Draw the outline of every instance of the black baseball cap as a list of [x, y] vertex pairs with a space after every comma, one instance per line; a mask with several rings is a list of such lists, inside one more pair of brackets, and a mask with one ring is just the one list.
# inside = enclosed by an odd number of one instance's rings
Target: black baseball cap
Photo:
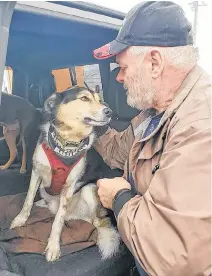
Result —
[[131, 9], [124, 19], [123, 24], [115, 40], [97, 49], [93, 52], [95, 58], [100, 59], [105, 59], [114, 56], [131, 46], [150, 46], [169, 47], [191, 45], [193, 44], [193, 39], [191, 31], [192, 27], [186, 17], [182, 8], [177, 4], [170, 1], [144, 1]]

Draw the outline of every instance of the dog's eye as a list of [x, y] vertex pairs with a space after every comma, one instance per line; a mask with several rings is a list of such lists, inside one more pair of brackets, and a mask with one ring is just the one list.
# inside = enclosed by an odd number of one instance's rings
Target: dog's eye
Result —
[[87, 102], [91, 100], [88, 98], [88, 97], [84, 96], [80, 98], [81, 100]]

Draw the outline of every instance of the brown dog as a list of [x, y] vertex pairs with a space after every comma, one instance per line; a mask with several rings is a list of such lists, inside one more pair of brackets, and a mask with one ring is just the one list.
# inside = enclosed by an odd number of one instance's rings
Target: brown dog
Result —
[[17, 155], [17, 146], [16, 141], [18, 136], [20, 136], [20, 140], [22, 144], [23, 153], [22, 154], [22, 161], [20, 171], [20, 173], [24, 173], [26, 171], [27, 159], [27, 149], [26, 140], [29, 139], [29, 136], [35, 121], [37, 121], [38, 114], [36, 108], [32, 105], [26, 100], [20, 97], [8, 94], [2, 92], [1, 96], [0, 115], [0, 125], [3, 126], [3, 135], [6, 142], [8, 146], [9, 150], [10, 157], [7, 163], [1, 166], [0, 167], [1, 171], [2, 170], [8, 169], [15, 159]]

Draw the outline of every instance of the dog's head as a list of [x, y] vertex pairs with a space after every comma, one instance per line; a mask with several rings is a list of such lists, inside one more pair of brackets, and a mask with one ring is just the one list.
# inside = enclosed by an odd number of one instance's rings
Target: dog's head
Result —
[[112, 112], [104, 102], [102, 102], [98, 92], [99, 89], [97, 85], [96, 91], [92, 91], [89, 89], [75, 86], [61, 93], [55, 93], [50, 96], [46, 101], [44, 105], [44, 110], [45, 114], [49, 115], [49, 120], [56, 120], [58, 122], [70, 127], [77, 124], [88, 126], [102, 126], [107, 124], [111, 121]]

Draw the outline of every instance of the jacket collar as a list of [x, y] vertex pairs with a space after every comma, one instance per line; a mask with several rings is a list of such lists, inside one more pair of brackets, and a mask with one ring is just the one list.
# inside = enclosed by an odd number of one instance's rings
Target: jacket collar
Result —
[[165, 112], [163, 120], [165, 120], [171, 116], [171, 114], [176, 113], [176, 112], [187, 97], [192, 89], [195, 85], [196, 83], [202, 75], [203, 73], [203, 71], [197, 64], [189, 73], [183, 82], [180, 88], [179, 87], [179, 91], [173, 100], [171, 105], [169, 106]]

